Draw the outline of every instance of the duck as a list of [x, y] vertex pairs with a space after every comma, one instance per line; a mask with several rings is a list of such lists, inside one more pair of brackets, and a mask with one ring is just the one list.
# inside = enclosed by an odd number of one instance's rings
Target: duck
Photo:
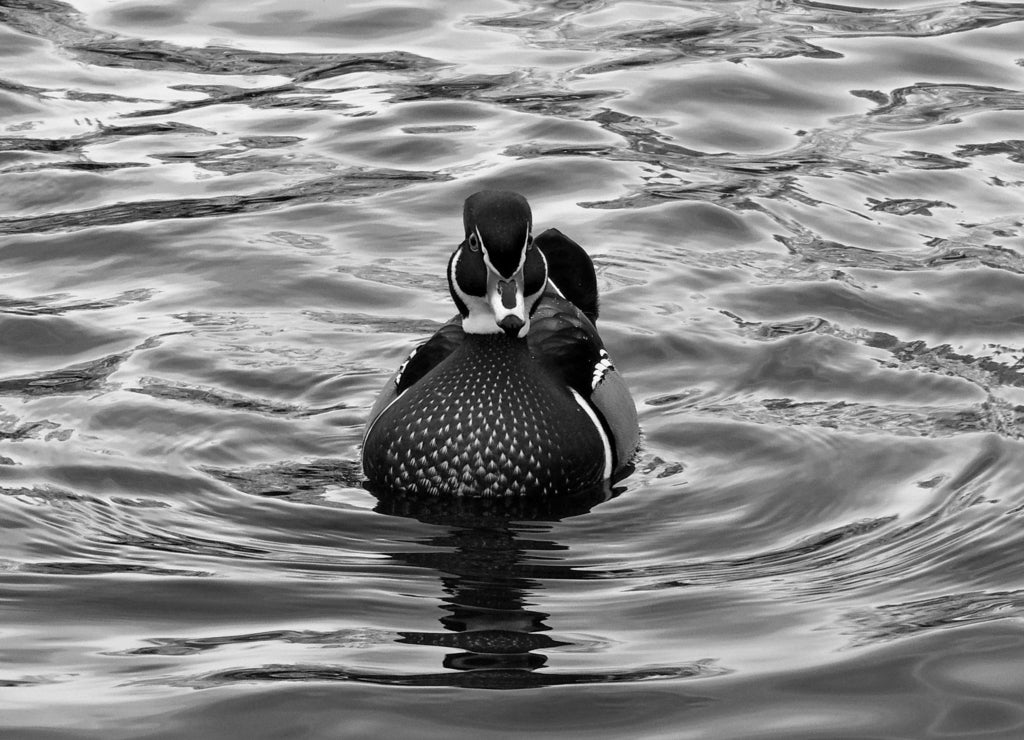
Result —
[[624, 477], [638, 449], [640, 433], [635, 403], [622, 375], [616, 369], [596, 329], [599, 312], [597, 278], [593, 262], [583, 247], [553, 227], [534, 236], [532, 212], [526, 197], [513, 191], [485, 190], [469, 195], [463, 206], [464, 238], [447, 259], [448, 288], [458, 313], [410, 353], [379, 394], [366, 423], [362, 445], [362, 463], [369, 489], [402, 495], [487, 498], [517, 496], [555, 497], [572, 495]]

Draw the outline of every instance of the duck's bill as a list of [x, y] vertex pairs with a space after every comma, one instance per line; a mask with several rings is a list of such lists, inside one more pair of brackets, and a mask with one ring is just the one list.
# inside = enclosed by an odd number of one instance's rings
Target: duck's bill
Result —
[[525, 337], [528, 326], [528, 319], [524, 291], [524, 276], [520, 269], [510, 278], [506, 279], [490, 271], [488, 275], [487, 298], [493, 312], [496, 324], [508, 335], [519, 338]]

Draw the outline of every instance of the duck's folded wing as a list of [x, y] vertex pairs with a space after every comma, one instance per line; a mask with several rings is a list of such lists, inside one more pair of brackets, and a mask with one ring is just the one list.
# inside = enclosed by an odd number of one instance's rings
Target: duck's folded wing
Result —
[[529, 338], [531, 349], [548, 371], [571, 388], [594, 409], [608, 436], [614, 455], [613, 470], [618, 471], [631, 460], [639, 444], [638, 417], [633, 399], [622, 377], [614, 367], [593, 324], [569, 302], [550, 294], [544, 297], [532, 318]]

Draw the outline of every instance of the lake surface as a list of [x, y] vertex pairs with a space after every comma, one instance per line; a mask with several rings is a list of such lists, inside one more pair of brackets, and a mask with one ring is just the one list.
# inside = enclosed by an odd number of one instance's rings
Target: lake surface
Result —
[[[829, 4], [804, 0], [337, 3], [0, 0], [0, 734], [13, 738], [936, 738], [1024, 738], [1024, 3], [947, 1]], [[602, 335], [637, 399], [645, 441], [634, 471], [603, 500], [508, 512], [382, 502], [362, 488], [358, 454], [363, 423], [377, 393], [411, 348], [453, 314], [443, 270], [461, 235], [461, 200], [488, 187], [517, 189], [531, 200], [538, 229], [557, 226], [594, 254], [602, 293]]]

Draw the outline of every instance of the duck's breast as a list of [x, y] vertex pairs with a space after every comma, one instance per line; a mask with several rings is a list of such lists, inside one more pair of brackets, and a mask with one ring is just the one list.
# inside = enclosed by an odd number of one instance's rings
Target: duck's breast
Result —
[[603, 481], [608, 447], [587, 405], [543, 367], [531, 353], [527, 343], [500, 335], [470, 336], [450, 356], [392, 402], [373, 423], [364, 442], [364, 470], [371, 483], [398, 491], [443, 495], [570, 494]]

